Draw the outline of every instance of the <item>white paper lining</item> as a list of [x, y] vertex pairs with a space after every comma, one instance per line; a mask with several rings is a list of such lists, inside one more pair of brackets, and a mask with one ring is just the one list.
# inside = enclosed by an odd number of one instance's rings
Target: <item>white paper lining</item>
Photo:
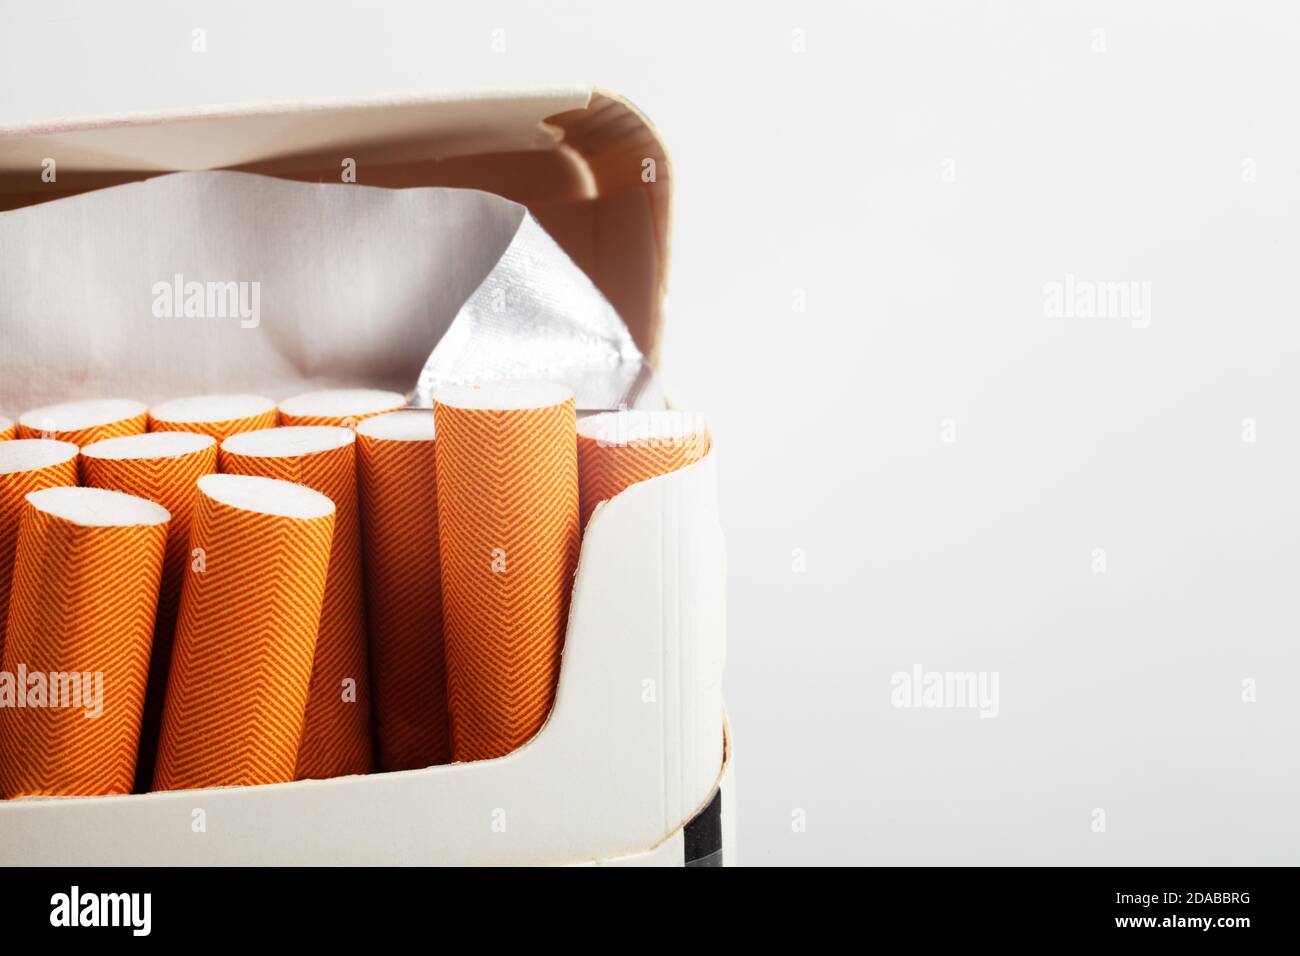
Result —
[[443, 188], [387, 189], [357, 185], [301, 183], [237, 172], [184, 172], [0, 213], [0, 409], [14, 417], [26, 408], [78, 399], [125, 396], [152, 404], [185, 395], [252, 391], [278, 398], [319, 387], [372, 387], [410, 393], [415, 404], [428, 405], [432, 389], [444, 384], [523, 378], [558, 381], [574, 389], [580, 409], [661, 404], [647, 367], [621, 319], [592, 283], [521, 205], [484, 192]]

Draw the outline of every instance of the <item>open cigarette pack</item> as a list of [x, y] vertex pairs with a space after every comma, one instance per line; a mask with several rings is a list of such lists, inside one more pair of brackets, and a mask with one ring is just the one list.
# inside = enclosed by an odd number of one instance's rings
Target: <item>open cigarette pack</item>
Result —
[[725, 557], [717, 509], [715, 449], [702, 419], [668, 407], [655, 378], [669, 242], [671, 182], [668, 158], [650, 123], [618, 96], [581, 88], [436, 95], [103, 117], [0, 129], [0, 798], [0, 865], [723, 865], [735, 863], [731, 742], [720, 690], [725, 648]]

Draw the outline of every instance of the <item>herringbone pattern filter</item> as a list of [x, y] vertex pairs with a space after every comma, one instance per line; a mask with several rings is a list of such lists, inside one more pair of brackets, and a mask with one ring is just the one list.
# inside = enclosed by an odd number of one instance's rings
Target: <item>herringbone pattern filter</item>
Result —
[[76, 675], [80, 687], [88, 691], [101, 674], [102, 714], [93, 718], [85, 696], [78, 702], [63, 679], [48, 683], [62, 686], [62, 703], [82, 706], [33, 706], [29, 691], [28, 707], [0, 707], [0, 794], [7, 798], [34, 795], [94, 795], [130, 793], [132, 787], [147, 677], [157, 595], [167, 531], [166, 512], [150, 504], [158, 523], [92, 527], [52, 514], [33, 502], [58, 492], [86, 492], [90, 490], [54, 488], [34, 494], [24, 509], [16, 557], [3, 670], [14, 675], [21, 665], [28, 673]]
[[8, 442], [0, 449], [0, 652], [3, 651], [13, 565], [21, 515], [26, 507], [25, 497], [27, 493], [50, 487], [77, 484], [77, 447], [69, 443], [33, 439]]
[[370, 389], [333, 389], [307, 393], [284, 400], [279, 406], [280, 423], [287, 426], [335, 426], [353, 428], [362, 420], [402, 408], [405, 404], [405, 397], [399, 393]]
[[[81, 446], [105, 439], [144, 433], [147, 428], [147, 409], [138, 403], [122, 400], [111, 400], [100, 402], [79, 402], [33, 410], [20, 416], [17, 435], [21, 438], [45, 438], [66, 441]], [[96, 406], [103, 411], [97, 414], [88, 411], [90, 406]], [[91, 419], [92, 424], [69, 424]]]
[[430, 411], [402, 411], [372, 418], [357, 427], [357, 445], [367, 611], [379, 769], [386, 771], [412, 769], [446, 762], [451, 758], [447, 713], [441, 591], [439, 576], [433, 417]]
[[6, 441], [16, 438], [16, 424], [11, 420], [0, 416], [0, 441]]
[[[207, 436], [187, 435], [139, 435], [92, 444], [82, 450], [81, 469], [84, 485], [129, 493], [159, 503], [171, 513], [154, 630], [147, 694], [140, 737], [140, 754], [137, 763], [136, 790], [147, 791], [152, 779], [182, 581], [191, 561], [189, 539], [198, 478], [216, 471], [217, 443]], [[108, 457], [128, 454], [134, 457]]]
[[[631, 428], [631, 437], [618, 436], [617, 429], [593, 429], [590, 434], [582, 434], [588, 429], [580, 429], [578, 437], [578, 454], [581, 501], [581, 520], [584, 528], [598, 503], [612, 498], [632, 485], [677, 470], [703, 458], [710, 449], [711, 439], [707, 430], [693, 431], [682, 434], [655, 435], [652, 428]], [[604, 419], [619, 415], [638, 417], [640, 412], [618, 412], [596, 417]]]
[[[480, 401], [466, 401], [465, 390], [448, 390], [434, 397], [437, 437], [435, 454], [448, 687], [454, 758], [462, 761], [502, 756], [528, 741], [544, 723], [553, 701], [579, 545], [575, 412], [572, 397], [557, 402], [553, 391], [546, 406], [521, 408], [463, 407], [490, 404], [497, 390], [485, 388]], [[501, 404], [516, 404], [507, 393]]]
[[317, 451], [293, 451], [294, 444], [322, 430], [284, 427], [253, 433], [286, 442], [282, 455], [243, 454], [237, 450], [242, 436], [233, 436], [222, 444], [218, 459], [221, 472], [277, 478], [305, 485], [329, 497], [336, 507], [335, 527], [297, 769], [298, 778], [323, 778], [372, 771], [371, 705], [369, 687], [356, 482], [355, 443], [352, 431], [330, 428], [329, 448]]
[[[192, 432], [212, 436], [218, 443], [234, 434], [275, 427], [278, 423], [278, 415], [274, 403], [255, 396], [214, 396], [208, 397], [199, 396], [192, 398], [172, 401], [150, 410], [148, 427], [151, 432]], [[248, 414], [238, 414], [234, 417], [228, 417], [236, 409], [243, 411], [255, 409]]]
[[[190, 544], [202, 553], [202, 562], [185, 574], [153, 789], [162, 790], [286, 782], [294, 779], [316, 648], [316, 639], [330, 559], [335, 510], [323, 497], [294, 486], [300, 492], [321, 500], [315, 510], [294, 516], [251, 509], [248, 503], [216, 497], [233, 476], [218, 475], [203, 481], [194, 512]], [[265, 479], [233, 479], [238, 483], [282, 484]]]

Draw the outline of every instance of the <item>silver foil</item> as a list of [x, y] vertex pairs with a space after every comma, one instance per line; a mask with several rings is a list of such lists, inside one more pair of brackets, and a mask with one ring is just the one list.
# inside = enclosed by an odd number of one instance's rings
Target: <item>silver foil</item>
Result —
[[487, 383], [502, 380], [535, 380], [562, 383], [573, 389], [579, 410], [664, 407], [652, 370], [635, 344], [624, 322], [603, 295], [531, 215], [525, 215], [512, 242], [489, 274], [462, 307], [425, 364], [412, 403], [418, 406], [431, 406], [433, 392], [443, 385]]

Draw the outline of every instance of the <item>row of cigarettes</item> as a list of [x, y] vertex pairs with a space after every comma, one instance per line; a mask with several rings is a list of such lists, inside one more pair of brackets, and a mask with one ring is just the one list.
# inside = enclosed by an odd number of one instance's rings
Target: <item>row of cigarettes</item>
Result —
[[[124, 400], [78, 402], [32, 410], [13, 422], [0, 418], [0, 684], [0, 797], [92, 795], [283, 782], [499, 757], [528, 741], [546, 720], [554, 695], [582, 529], [598, 504], [635, 483], [688, 465], [707, 454], [711, 438], [695, 416], [671, 412], [611, 412], [577, 419], [571, 391], [553, 384], [503, 383], [442, 389], [430, 410], [405, 409], [402, 394], [365, 389], [313, 392], [278, 403], [251, 395], [192, 397], [149, 408]], [[67, 694], [93, 675], [104, 695], [95, 708], [68, 706]]]

